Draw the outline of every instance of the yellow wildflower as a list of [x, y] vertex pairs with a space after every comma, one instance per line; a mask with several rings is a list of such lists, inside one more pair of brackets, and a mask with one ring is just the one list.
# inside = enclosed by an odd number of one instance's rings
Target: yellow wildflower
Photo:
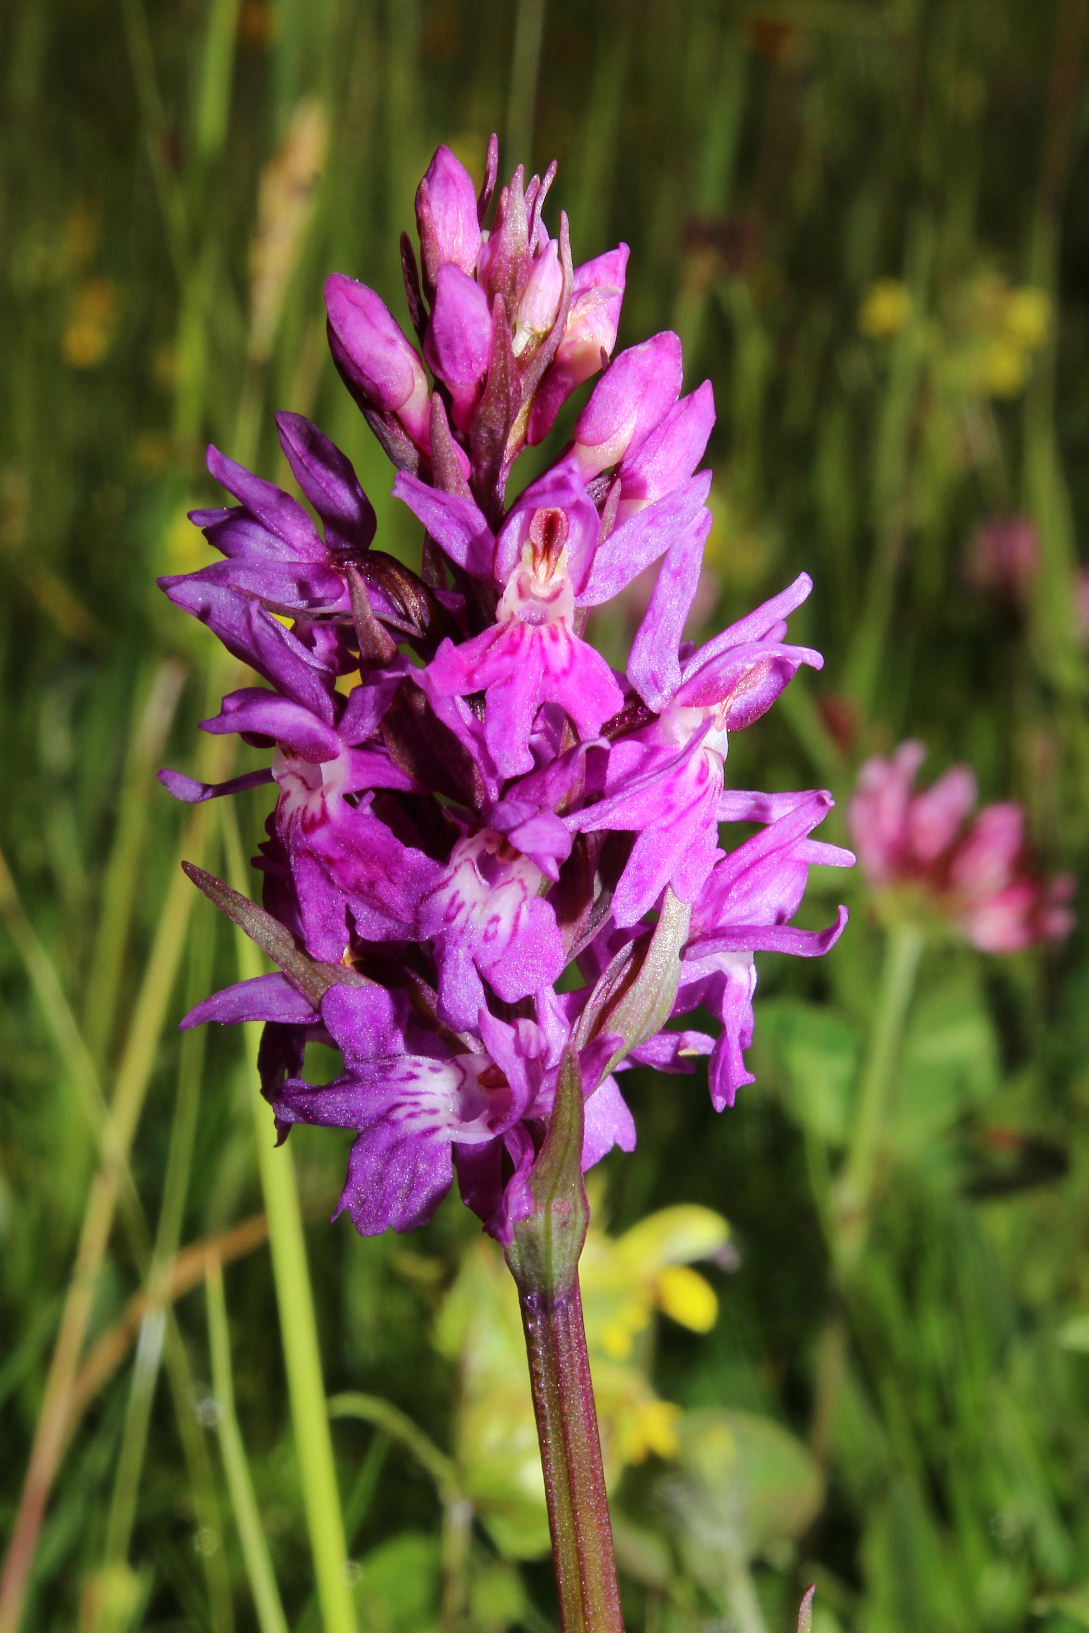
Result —
[[1046, 343], [1051, 331], [1052, 319], [1052, 303], [1046, 291], [1032, 286], [1020, 286], [1010, 291], [1004, 314], [1004, 327], [1011, 340], [1030, 351], [1037, 350]]
[[1005, 337], [1000, 336], [995, 338], [984, 350], [981, 362], [981, 375], [984, 388], [990, 395], [1001, 398], [1011, 398], [1017, 396], [1024, 387], [1028, 370], [1028, 357], [1024, 347]]
[[890, 339], [902, 330], [912, 316], [913, 304], [911, 292], [903, 282], [888, 277], [874, 281], [868, 290], [858, 312], [857, 324], [861, 334], [874, 339]]
[[75, 292], [70, 315], [62, 335], [61, 347], [66, 363], [75, 368], [92, 368], [101, 363], [109, 349], [115, 333], [119, 293], [114, 281], [101, 277], [85, 279]]
[[679, 1451], [678, 1424], [681, 1414], [680, 1408], [672, 1403], [651, 1396], [637, 1404], [619, 1423], [619, 1452], [623, 1463], [640, 1463], [652, 1454], [667, 1459], [675, 1458]]
[[718, 1301], [715, 1292], [705, 1278], [686, 1265], [671, 1265], [664, 1268], [658, 1276], [656, 1288], [658, 1304], [662, 1311], [679, 1324], [699, 1333], [706, 1333], [714, 1326], [718, 1312]]

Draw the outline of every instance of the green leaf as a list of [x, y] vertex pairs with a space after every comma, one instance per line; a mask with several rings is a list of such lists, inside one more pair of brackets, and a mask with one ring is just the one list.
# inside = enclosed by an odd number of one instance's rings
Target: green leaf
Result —
[[372, 1550], [361, 1563], [356, 1592], [360, 1605], [365, 1608], [366, 1625], [370, 1633], [431, 1633], [437, 1625], [441, 1572], [439, 1539], [414, 1532], [405, 1532]]
[[513, 1240], [506, 1250], [507, 1261], [520, 1289], [555, 1297], [563, 1296], [572, 1287], [590, 1219], [582, 1168], [584, 1113], [582, 1078], [576, 1053], [568, 1046], [561, 1064], [554, 1104], [545, 1140], [529, 1179], [535, 1206], [533, 1213], [515, 1227]]
[[1000, 1083], [1000, 1071], [996, 1039], [977, 979], [969, 976], [944, 983], [922, 996], [915, 1008], [905, 1041], [892, 1112], [891, 1146], [902, 1154], [913, 1154], [931, 1146], [932, 1140], [964, 1113], [995, 1093]]
[[759, 1013], [753, 1057], [758, 1080], [766, 1075], [782, 1081], [790, 1108], [801, 1126], [831, 1146], [846, 1143], [861, 1053], [859, 1040], [853, 1026], [836, 1011], [800, 1000], [780, 999], [764, 1003]]
[[815, 1459], [801, 1441], [773, 1419], [744, 1411], [712, 1409], [685, 1413], [679, 1427], [681, 1449], [677, 1467], [663, 1474], [667, 1510], [672, 1516], [686, 1569], [701, 1583], [712, 1588], [722, 1582], [725, 1561], [751, 1560], [800, 1535], [810, 1526], [823, 1501], [824, 1481]]
[[612, 1033], [622, 1042], [601, 1075], [606, 1076], [629, 1052], [657, 1033], [668, 1021], [679, 986], [682, 950], [688, 938], [692, 907], [683, 903], [667, 888], [655, 928], [647, 941], [624, 948], [600, 976], [584, 1008], [575, 1037], [575, 1047], [581, 1049], [592, 1036]]

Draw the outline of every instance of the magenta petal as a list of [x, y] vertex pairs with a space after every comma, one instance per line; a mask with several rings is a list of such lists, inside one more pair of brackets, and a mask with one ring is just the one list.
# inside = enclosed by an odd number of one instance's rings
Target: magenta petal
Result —
[[715, 419], [715, 406], [712, 386], [709, 381], [677, 403], [630, 457], [623, 462], [620, 473], [622, 486], [621, 515], [632, 505], [649, 503], [689, 480], [703, 456]]
[[364, 555], [377, 530], [375, 513], [349, 460], [316, 425], [298, 413], [279, 412], [276, 421], [281, 445], [295, 476], [323, 522], [327, 543], [339, 553], [355, 556]]
[[514, 1002], [531, 995], [555, 982], [562, 972], [565, 962], [564, 944], [551, 906], [539, 897], [526, 902], [523, 917], [516, 934], [493, 950], [486, 950], [481, 958], [481, 967], [498, 996], [506, 1002]]
[[504, 626], [501, 641], [494, 642], [489, 657], [497, 657], [502, 666], [490, 664], [490, 672], [494, 677], [487, 686], [486, 740], [497, 767], [503, 776], [508, 777], [531, 771], [534, 760], [527, 744], [542, 694], [543, 655], [530, 630], [519, 622]]
[[681, 674], [678, 652], [685, 625], [698, 584], [704, 547], [711, 524], [710, 512], [705, 511], [673, 544], [658, 574], [649, 605], [633, 642], [628, 665], [628, 678], [646, 704], [659, 712], [663, 711], [680, 686]]
[[803, 957], [821, 956], [831, 949], [839, 939], [848, 920], [847, 908], [840, 905], [834, 923], [821, 931], [808, 931], [781, 924], [732, 925], [723, 933], [692, 941], [689, 945], [691, 956], [696, 961], [725, 952], [750, 952], [763, 951], [780, 952]]
[[378, 985], [352, 986], [337, 984], [322, 999], [322, 1018], [350, 1066], [404, 1053], [405, 1003]]
[[252, 1021], [270, 1021], [294, 1025], [318, 1025], [321, 1018], [309, 1001], [291, 985], [283, 974], [274, 972], [234, 984], [212, 995], [193, 1008], [178, 1025], [184, 1029], [210, 1022], [230, 1024]]
[[697, 807], [691, 812], [687, 821], [677, 821], [671, 826], [644, 830], [638, 834], [630, 857], [612, 898], [611, 909], [615, 923], [622, 929], [637, 924], [658, 900], [668, 883], [680, 899], [689, 903], [696, 899], [712, 868], [716, 846], [714, 833], [707, 829], [704, 811]]
[[347, 1210], [361, 1235], [376, 1236], [389, 1229], [404, 1232], [428, 1223], [453, 1182], [452, 1146], [436, 1134], [428, 1138], [408, 1131], [392, 1116], [378, 1116], [361, 1132], [351, 1148], [346, 1182], [334, 1218]]
[[419, 850], [401, 843], [383, 822], [358, 809], [343, 819], [317, 827], [307, 835], [307, 846], [331, 879], [345, 894], [362, 934], [375, 939], [397, 939], [414, 933], [422, 897], [434, 887], [442, 873], [439, 865]]
[[454, 418], [460, 430], [465, 430], [481, 384], [491, 362], [493, 333], [492, 315], [487, 295], [475, 281], [455, 265], [448, 263], [438, 269], [434, 303], [424, 351], [435, 375], [450, 388], [454, 406]]
[[486, 997], [477, 963], [473, 941], [465, 933], [435, 936], [434, 955], [437, 968], [440, 1011], [447, 1024], [460, 1031], [470, 1031], [476, 1023], [478, 1015], [486, 1005]]
[[541, 700], [553, 701], [562, 706], [584, 739], [595, 737], [603, 725], [623, 707], [624, 697], [610, 667], [596, 649], [569, 631], [565, 625], [556, 624], [531, 631], [532, 642], [541, 652], [545, 682], [545, 692]]
[[627, 1153], [635, 1149], [637, 1138], [634, 1120], [613, 1076], [604, 1079], [585, 1101], [582, 1164], [584, 1171], [595, 1165], [607, 1152], [617, 1146]]
[[598, 547], [587, 583], [578, 596], [579, 606], [596, 606], [614, 597], [644, 569], [666, 552], [675, 542], [682, 531], [690, 528], [697, 529], [703, 525], [703, 506], [710, 488], [711, 475], [705, 472], [641, 510], [615, 530]]
[[618, 463], [658, 425], [679, 397], [682, 377], [681, 341], [674, 333], [664, 332], [619, 354], [610, 364], [576, 422], [574, 451], [585, 477], [593, 476]]
[[778, 624], [807, 599], [813, 588], [813, 581], [807, 573], [801, 573], [790, 586], [715, 637], [691, 657], [685, 667], [686, 677], [697, 669], [701, 669], [726, 650], [770, 638], [782, 640], [781, 634], [772, 634]]
[[397, 476], [393, 491], [413, 512], [452, 561], [478, 579], [490, 579], [493, 575], [495, 540], [483, 514], [470, 498], [444, 493], [427, 485], [411, 474], [402, 472]]
[[768, 824], [792, 812], [813, 799], [813, 791], [767, 793], [762, 791], [732, 790], [727, 788], [720, 798], [718, 816], [720, 821], [758, 822]]
[[720, 712], [721, 723], [731, 730], [743, 729], [767, 712], [789, 683], [801, 665], [806, 664], [818, 669], [823, 666], [823, 656], [812, 649], [790, 646], [763, 645], [756, 641], [750, 646], [726, 650], [698, 669], [687, 674], [676, 694], [676, 703], [687, 706], [716, 707]]

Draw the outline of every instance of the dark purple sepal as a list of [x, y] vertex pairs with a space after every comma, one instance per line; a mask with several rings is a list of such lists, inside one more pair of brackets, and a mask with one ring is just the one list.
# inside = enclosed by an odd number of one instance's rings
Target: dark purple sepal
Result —
[[298, 1026], [320, 1025], [320, 1013], [307, 996], [291, 983], [283, 973], [277, 971], [242, 981], [219, 991], [195, 1006], [179, 1023], [181, 1030], [207, 1023], [234, 1024], [256, 1020]]
[[276, 688], [329, 722], [334, 716], [333, 695], [335, 676], [320, 664], [299, 638], [285, 627], [252, 598], [228, 586], [208, 582], [199, 574], [159, 579], [159, 585], [174, 603], [192, 614], [213, 631], [231, 654], [254, 668]]
[[299, 414], [280, 412], [275, 416], [281, 446], [295, 476], [323, 523], [326, 544], [339, 561], [353, 560], [365, 556], [374, 537], [377, 524], [375, 513], [347, 456], [311, 421]]
[[217, 784], [204, 783], [166, 767], [157, 772], [157, 780], [177, 799], [186, 803], [197, 803], [243, 791], [273, 782], [272, 770], [268, 768], [244, 774]]

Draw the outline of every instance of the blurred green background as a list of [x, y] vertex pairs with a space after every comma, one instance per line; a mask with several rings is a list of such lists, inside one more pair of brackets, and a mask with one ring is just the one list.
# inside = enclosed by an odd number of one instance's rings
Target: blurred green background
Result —
[[[729, 620], [808, 569], [817, 591], [793, 630], [828, 659], [730, 750], [735, 786], [829, 786], [843, 807], [862, 759], [915, 735], [930, 745], [929, 776], [968, 761], [986, 798], [1024, 801], [1043, 872], [1083, 869], [1089, 820], [1085, 441], [1089, 423], [1086, 0], [847, 0], [446, 3], [442, 0], [10, 0], [0, 24], [4, 117], [0, 551], [6, 795], [0, 808], [2, 1458], [0, 1528], [12, 1542], [0, 1627], [44, 1633], [278, 1632], [537, 1633], [555, 1624], [512, 1290], [456, 1201], [416, 1237], [365, 1242], [328, 1222], [345, 1154], [335, 1136], [302, 1127], [279, 1153], [240, 1038], [176, 1033], [178, 1015], [249, 960], [177, 870], [181, 854], [241, 879], [260, 832], [261, 803], [181, 810], [152, 779], [158, 764], [224, 775], [224, 746], [195, 732], [229, 680], [207, 634], [171, 610], [151, 581], [207, 559], [185, 509], [218, 500], [202, 466], [207, 441], [274, 476], [273, 408], [311, 413], [356, 461], [390, 547], [412, 553], [415, 531], [387, 498], [392, 476], [326, 359], [321, 281], [334, 268], [370, 282], [400, 311], [397, 235], [411, 227], [414, 187], [439, 141], [479, 171], [489, 130], [501, 133], [504, 168], [560, 162], [549, 219], [568, 210], [577, 263], [624, 239], [632, 248], [621, 345], [668, 325], [683, 335], [689, 384], [711, 377], [719, 406], [705, 626]], [[585, 1277], [630, 1627], [657, 1633], [791, 1629], [804, 1586], [817, 1582], [816, 1633], [1073, 1633], [1089, 1627], [1087, 960], [1084, 887], [1068, 942], [1000, 959], [945, 942], [927, 947], [892, 1064], [859, 1261], [844, 1271], [834, 1188], [882, 1018], [882, 931], [859, 878], [814, 881], [813, 925], [847, 891], [853, 925], [822, 968], [762, 958], [755, 1086], [716, 1119], [697, 1079], [631, 1081], [641, 1149], [602, 1166]], [[988, 584], [970, 563], [980, 528], [1015, 515], [1032, 522], [1039, 561], [1022, 583]]]

